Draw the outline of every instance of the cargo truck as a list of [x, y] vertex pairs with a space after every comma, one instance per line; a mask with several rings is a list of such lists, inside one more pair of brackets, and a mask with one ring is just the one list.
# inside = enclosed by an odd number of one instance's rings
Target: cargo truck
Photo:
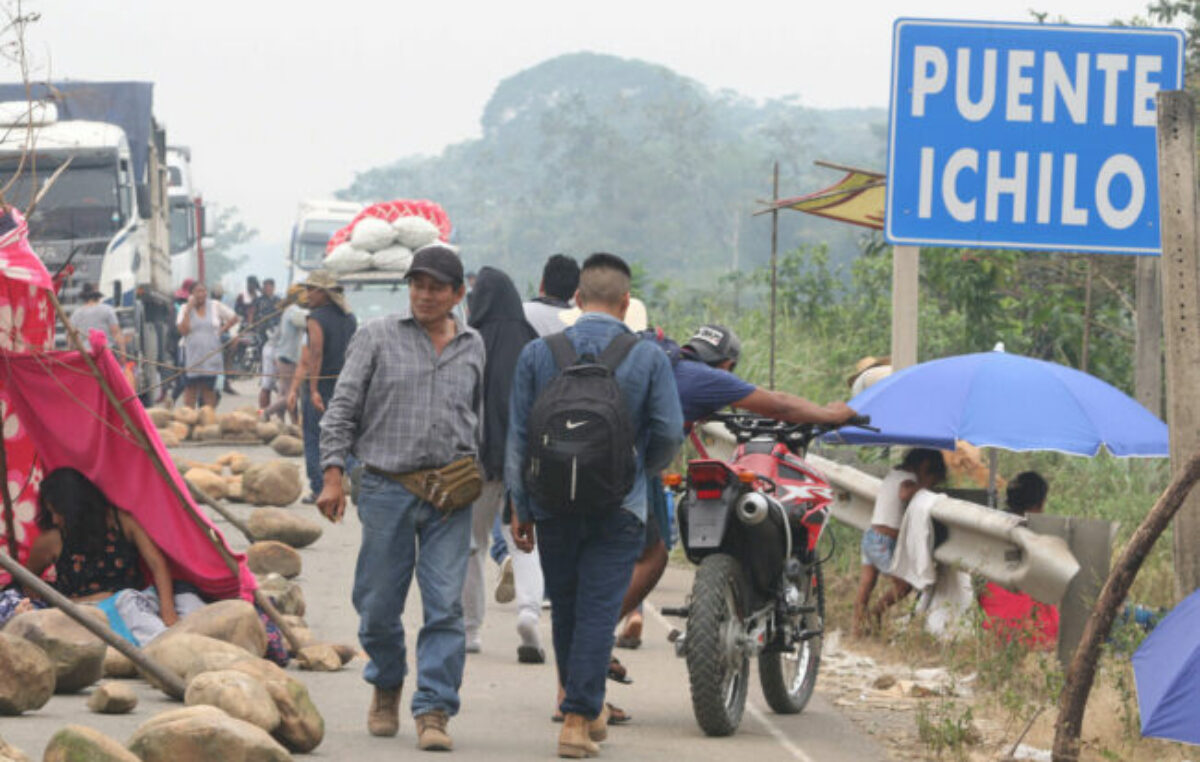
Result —
[[157, 387], [165, 337], [174, 320], [168, 227], [166, 131], [153, 115], [153, 83], [68, 81], [36, 84], [0, 84], [0, 113], [7, 124], [0, 129], [0, 184], [11, 183], [5, 201], [26, 210], [34, 198], [41, 197], [29, 219], [30, 241], [52, 274], [66, 274], [59, 294], [68, 312], [79, 304], [83, 285], [93, 283], [117, 309], [124, 331], [132, 336], [131, 353], [136, 366], [138, 391], [147, 396]]
[[288, 285], [303, 280], [310, 271], [320, 268], [326, 252], [326, 245], [333, 234], [350, 223], [364, 207], [359, 203], [329, 200], [307, 200], [300, 203], [296, 221], [293, 227], [288, 259]]

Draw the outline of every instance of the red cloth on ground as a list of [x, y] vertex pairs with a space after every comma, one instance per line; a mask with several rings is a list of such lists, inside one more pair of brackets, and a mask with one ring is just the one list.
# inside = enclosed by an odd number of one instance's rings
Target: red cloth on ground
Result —
[[[39, 457], [38, 479], [56, 468], [69, 466], [77, 468], [98, 485], [111, 501], [134, 516], [166, 556], [173, 578], [192, 583], [206, 595], [219, 598], [241, 597], [251, 599], [257, 584], [242, 555], [234, 555], [239, 564], [239, 574], [232, 573], [208, 535], [229, 548], [220, 532], [203, 512], [197, 511], [201, 527], [180, 504], [177, 496], [156, 469], [150, 456], [138, 445], [79, 352], [14, 353], [0, 350], [0, 392], [7, 395], [9, 408], [5, 413], [6, 445], [10, 417], [17, 421]], [[120, 366], [98, 332], [93, 332], [92, 358], [135, 425], [146, 435], [173, 481], [195, 509], [186, 483], [176, 470], [149, 416], [129, 386]], [[18, 519], [25, 519], [34, 502], [17, 506]], [[24, 546], [37, 535], [26, 533], [21, 537]]]
[[1008, 643], [1015, 638], [1031, 646], [1048, 648], [1053, 647], [1057, 640], [1059, 628], [1059, 613], [1057, 607], [1035, 601], [1031, 596], [1018, 592], [1011, 592], [994, 583], [989, 582], [980, 597], [979, 602], [986, 616], [983, 623], [984, 629], [992, 629]]

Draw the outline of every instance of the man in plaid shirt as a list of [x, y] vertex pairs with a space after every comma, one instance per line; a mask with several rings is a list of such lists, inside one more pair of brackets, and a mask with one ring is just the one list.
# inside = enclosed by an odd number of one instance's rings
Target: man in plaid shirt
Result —
[[471, 512], [467, 509], [443, 513], [396, 481], [394, 476], [443, 466], [478, 454], [481, 435], [484, 346], [481, 337], [452, 313], [465, 294], [462, 263], [450, 247], [436, 243], [417, 251], [407, 275], [412, 317], [391, 316], [372, 321], [354, 334], [333, 396], [321, 423], [320, 453], [325, 480], [317, 506], [330, 521], [340, 520], [346, 504], [342, 478], [347, 456], [352, 453], [365, 466], [356, 507], [362, 524], [362, 542], [356, 568], [353, 601], [360, 616], [359, 639], [370, 660], [363, 677], [374, 686], [374, 697], [368, 715], [368, 729], [373, 735], [390, 736], [397, 734], [400, 688], [406, 673], [406, 650], [400, 617], [415, 568], [424, 610], [417, 655], [418, 686], [411, 701], [422, 750], [449, 750], [453, 744], [446, 730], [449, 717], [457, 713], [465, 659], [465, 635], [461, 598], [470, 544]]

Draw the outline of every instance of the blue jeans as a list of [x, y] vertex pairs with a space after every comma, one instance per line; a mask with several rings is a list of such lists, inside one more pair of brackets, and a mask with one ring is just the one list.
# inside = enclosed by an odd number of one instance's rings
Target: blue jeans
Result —
[[508, 557], [508, 552], [507, 543], [501, 529], [502, 525], [500, 512], [498, 512], [491, 531], [491, 543], [489, 549], [489, 553], [496, 564], [502, 564], [504, 559]]
[[[302, 421], [302, 431], [304, 448], [305, 466], [312, 494], [319, 495], [323, 486], [323, 472], [320, 465], [320, 421], [322, 416], [312, 404], [309, 384], [305, 381], [301, 383], [299, 395], [301, 399]], [[318, 391], [326, 407], [333, 394], [335, 382], [331, 380], [318, 380]], [[347, 462], [347, 470], [351, 466]]]
[[634, 563], [644, 546], [645, 528], [641, 520], [627, 510], [622, 509], [601, 517], [546, 519], [537, 522], [537, 539], [547, 594], [551, 602], [552, 626], [556, 660], [565, 695], [560, 708], [562, 712], [581, 714], [590, 719], [599, 715], [604, 704], [605, 684], [621, 602], [631, 579]]
[[362, 526], [362, 542], [357, 562], [352, 601], [360, 616], [359, 639], [370, 660], [363, 673], [366, 681], [386, 690], [400, 687], [407, 673], [405, 637], [401, 616], [415, 569], [423, 606], [424, 623], [417, 638], [417, 687], [412, 699], [412, 712], [415, 717], [437, 709], [454, 716], [460, 707], [458, 691], [462, 681], [465, 659], [465, 634], [461, 601], [470, 544], [471, 509], [462, 509], [446, 517], [390, 479], [364, 471], [357, 507]]

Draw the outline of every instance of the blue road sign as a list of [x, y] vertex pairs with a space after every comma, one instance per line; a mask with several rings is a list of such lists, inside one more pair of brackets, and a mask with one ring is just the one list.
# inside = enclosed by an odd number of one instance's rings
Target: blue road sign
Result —
[[898, 19], [894, 29], [885, 237], [893, 244], [1011, 248], [1154, 255], [1160, 252], [1155, 99], [1157, 91], [1179, 89], [1183, 80], [1184, 36], [1179, 30]]

